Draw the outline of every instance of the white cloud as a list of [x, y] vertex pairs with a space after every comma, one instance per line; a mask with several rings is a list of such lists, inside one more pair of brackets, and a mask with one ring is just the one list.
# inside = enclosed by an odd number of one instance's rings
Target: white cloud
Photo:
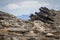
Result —
[[[39, 7], [40, 8], [42, 6], [49, 6], [49, 4], [40, 2], [38, 1], [22, 1], [22, 2], [15, 4], [10, 4], [6, 5], [6, 8], [10, 10], [11, 10], [15, 10], [15, 12], [17, 14], [14, 14], [14, 13], [13, 11], [11, 12], [15, 15], [18, 16], [21, 15], [28, 15], [34, 12], [34, 10], [35, 12], [37, 8], [37, 11]], [[16, 12], [16, 10], [20, 10], [19, 11], [18, 13], [18, 11]]]
[[39, 1], [25, 1], [20, 3], [21, 7], [25, 8], [36, 7], [40, 5], [38, 2]]
[[17, 4], [9, 4], [5, 6], [9, 9], [13, 9], [22, 8], [20, 9], [26, 8], [30, 8], [28, 9], [33, 8], [37, 8], [43, 6], [48, 6], [49, 4], [36, 1], [23, 1]]
[[15, 9], [19, 7], [17, 4], [9, 4], [5, 6], [7, 7], [5, 8], [11, 9]]
[[43, 6], [47, 6], [49, 4], [45, 3], [44, 3], [36, 1], [24, 1], [20, 3], [19, 2], [20, 8], [37, 8]]
[[0, 6], [0, 10], [2, 11], [3, 10]]

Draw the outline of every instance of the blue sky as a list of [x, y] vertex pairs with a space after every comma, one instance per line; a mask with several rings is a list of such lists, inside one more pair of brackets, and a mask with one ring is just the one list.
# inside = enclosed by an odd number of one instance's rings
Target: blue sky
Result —
[[[16, 16], [20, 16], [22, 19], [21, 15], [22, 17], [24, 15], [25, 17], [25, 15], [28, 16], [32, 13], [36, 12], [37, 11], [38, 12], [40, 10], [38, 10], [41, 6], [45, 7], [44, 6], [51, 9], [59, 10], [60, 8], [60, 0], [0, 0], [0, 11], [2, 11], [12, 14]], [[27, 18], [28, 18], [28, 17], [27, 16]]]

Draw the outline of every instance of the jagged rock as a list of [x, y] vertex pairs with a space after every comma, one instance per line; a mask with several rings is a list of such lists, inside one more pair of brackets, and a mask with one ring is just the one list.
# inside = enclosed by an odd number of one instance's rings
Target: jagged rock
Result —
[[[39, 20], [39, 22], [38, 23], [34, 23], [35, 25], [34, 27], [36, 28], [34, 30], [35, 30], [35, 32], [43, 32], [43, 33], [49, 33], [53, 31], [59, 31], [60, 30], [59, 25], [60, 25], [60, 16], [59, 15], [60, 15], [60, 12], [52, 9], [52, 10], [49, 9], [45, 7], [41, 7], [39, 10], [40, 10], [40, 12], [35, 12], [35, 14], [31, 14], [30, 17], [32, 21], [36, 21], [36, 20]], [[40, 23], [45, 23], [41, 26], [41, 24]], [[47, 35], [52, 36], [50, 34]], [[57, 36], [59, 35], [59, 32]], [[42, 27], [42, 26], [44, 26]], [[55, 34], [55, 35], [57, 35]], [[41, 21], [41, 22], [40, 21]], [[40, 23], [39, 22], [40, 22]], [[59, 38], [59, 37], [58, 38]]]
[[46, 36], [53, 36], [55, 35], [51, 33], [47, 33]]
[[35, 15], [33, 14], [30, 15], [30, 18], [33, 20], [39, 20], [45, 23], [53, 23], [55, 21], [51, 18], [55, 17], [53, 15], [55, 14], [47, 8], [46, 7], [42, 7], [38, 10], [40, 10], [40, 12], [35, 12]]
[[27, 40], [36, 40], [36, 38], [30, 38]]
[[31, 14], [30, 17], [31, 19], [27, 21], [22, 19], [20, 19], [13, 15], [0, 11], [0, 40], [60, 40], [60, 12], [59, 11], [51, 10], [45, 7], [41, 7], [39, 10], [41, 11], [39, 12], [35, 12], [35, 14]]

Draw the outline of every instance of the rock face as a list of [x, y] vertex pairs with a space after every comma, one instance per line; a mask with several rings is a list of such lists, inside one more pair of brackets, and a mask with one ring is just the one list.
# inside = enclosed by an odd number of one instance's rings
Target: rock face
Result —
[[31, 14], [30, 17], [31, 19], [27, 21], [23, 20], [24, 19], [19, 19], [15, 16], [11, 14], [10, 14], [0, 11], [0, 40], [60, 40], [60, 15], [59, 17], [60, 13], [59, 11], [51, 10], [45, 7], [41, 7], [39, 10], [41, 11], [39, 12], [35, 12], [35, 14]]

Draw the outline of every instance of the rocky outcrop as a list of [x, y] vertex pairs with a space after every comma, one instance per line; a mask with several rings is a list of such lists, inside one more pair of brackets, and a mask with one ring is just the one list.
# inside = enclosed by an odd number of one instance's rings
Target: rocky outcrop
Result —
[[23, 20], [24, 19], [19, 19], [15, 16], [11, 14], [10, 14], [0, 11], [0, 40], [60, 40], [60, 15], [59, 17], [60, 13], [59, 11], [51, 10], [45, 7], [41, 7], [39, 10], [41, 11], [39, 12], [35, 12], [35, 14], [31, 14], [30, 17], [31, 19], [27, 21]]
[[[42, 34], [44, 33], [46, 35], [46, 37], [58, 38], [57, 40], [59, 40], [60, 37], [60, 31], [59, 30], [60, 30], [59, 24], [60, 25], [60, 16], [59, 15], [60, 15], [60, 12], [59, 11], [56, 11], [52, 9], [51, 10], [45, 7], [41, 7], [39, 10], [40, 10], [40, 12], [35, 12], [35, 14], [31, 14], [30, 17], [32, 21], [40, 20], [35, 23], [34, 23], [36, 27], [35, 27], [36, 29], [35, 29], [36, 32], [36, 30], [40, 32], [44, 32]], [[46, 40], [50, 40], [50, 39], [47, 38]], [[51, 40], [56, 40], [56, 39], [51, 39]], [[43, 23], [43, 25], [40, 24], [40, 23]], [[57, 35], [57, 34], [59, 34]], [[40, 21], [41, 21], [41, 22]], [[39, 22], [40, 22], [40, 23]], [[55, 34], [54, 34], [55, 33]], [[54, 35], [55, 35], [55, 36]], [[45, 39], [44, 39], [45, 40]]]

